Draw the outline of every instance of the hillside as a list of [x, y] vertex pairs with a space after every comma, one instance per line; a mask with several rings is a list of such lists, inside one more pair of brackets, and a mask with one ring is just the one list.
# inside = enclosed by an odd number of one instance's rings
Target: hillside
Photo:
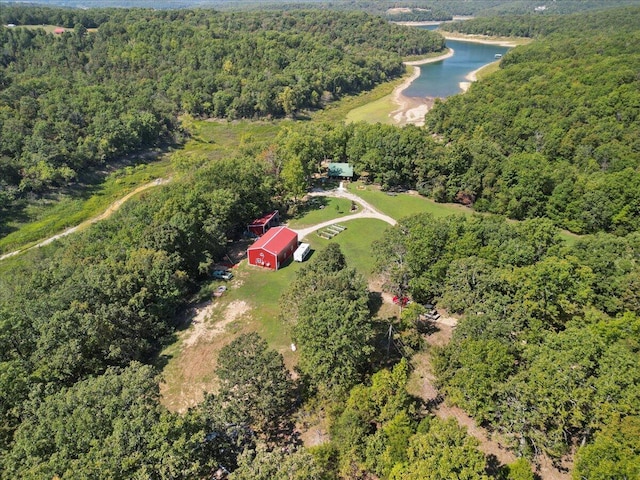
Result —
[[[55, 37], [37, 28], [3, 28], [0, 106], [3, 194], [41, 191], [127, 151], [184, 135], [165, 156], [172, 178], [134, 196], [100, 222], [46, 245], [0, 261], [0, 478], [182, 478], [365, 480], [534, 480], [534, 470], [543, 478], [637, 478], [640, 474], [640, 243], [638, 32], [640, 8], [628, 8], [532, 23], [537, 39], [504, 55], [499, 71], [474, 84], [467, 93], [438, 102], [422, 127], [320, 122], [306, 111], [400, 74], [405, 53], [442, 46], [440, 36], [396, 28], [368, 15], [327, 12], [264, 13], [122, 10], [98, 21], [95, 33], [81, 27]], [[253, 241], [245, 236], [248, 223], [274, 209], [294, 228], [305, 229], [335, 221], [345, 225], [307, 234], [313, 251], [306, 263], [291, 262], [276, 272], [246, 263], [242, 255]], [[362, 179], [337, 196], [321, 191], [340, 184], [324, 177], [326, 160], [351, 163]], [[595, 235], [562, 236], [557, 225]], [[470, 203], [483, 214], [436, 199]], [[539, 466], [548, 460], [556, 466], [552, 477]], [[447, 329], [440, 331], [439, 316], [447, 317]], [[496, 19], [496, 32], [507, 24]]]
[[[546, 22], [535, 20], [532, 27], [543, 37], [536, 42], [516, 49], [504, 57], [498, 73], [474, 85], [466, 95], [454, 97], [438, 104], [426, 118], [427, 129], [455, 144], [460, 157], [453, 171], [450, 165], [436, 163], [428, 174], [420, 179], [426, 193], [446, 201], [461, 197], [473, 199], [475, 210], [504, 214], [515, 219], [543, 216], [551, 218], [558, 226], [579, 233], [589, 233], [603, 230], [623, 234], [637, 230], [640, 226], [639, 174], [640, 158], [640, 80], [636, 74], [640, 66], [640, 54], [635, 46], [640, 39], [640, 9], [632, 8], [597, 14], [586, 14], [575, 17], [551, 18]], [[496, 21], [493, 29], [481, 28], [478, 32], [499, 34], [518, 33], [528, 23], [525, 17], [503, 30], [503, 21]]]
[[[333, 13], [319, 12], [223, 14], [212, 11], [85, 10], [76, 20], [98, 28], [90, 33], [81, 22], [62, 35], [49, 34], [41, 28], [0, 27], [0, 203], [4, 212], [0, 233], [6, 226], [4, 218], [20, 214], [12, 209], [22, 207], [24, 198], [64, 187], [86, 179], [87, 173], [139, 149], [181, 141], [183, 136], [177, 118], [183, 114], [231, 119], [294, 116], [306, 110], [317, 109], [345, 95], [356, 93], [403, 74], [402, 56], [442, 50], [444, 40], [437, 34], [391, 25], [378, 18], [358, 13]], [[72, 11], [45, 10], [36, 23], [51, 23]]]

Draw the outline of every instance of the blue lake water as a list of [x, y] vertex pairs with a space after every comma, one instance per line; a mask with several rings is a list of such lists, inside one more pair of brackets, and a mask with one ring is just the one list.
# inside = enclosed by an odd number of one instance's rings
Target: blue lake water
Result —
[[494, 55], [506, 53], [510, 48], [500, 46], [452, 40], [446, 40], [446, 45], [454, 50], [454, 55], [441, 61], [420, 66], [421, 72], [419, 77], [402, 93], [407, 97], [447, 97], [461, 92], [460, 83], [466, 81], [466, 75], [496, 60]]

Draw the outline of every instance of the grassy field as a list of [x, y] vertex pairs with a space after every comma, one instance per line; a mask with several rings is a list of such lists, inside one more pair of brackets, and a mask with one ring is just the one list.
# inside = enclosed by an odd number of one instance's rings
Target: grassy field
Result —
[[346, 97], [335, 103], [329, 105], [324, 109], [313, 113], [311, 117], [313, 121], [324, 122], [341, 122], [345, 121], [352, 110], [365, 106], [373, 102], [376, 102], [391, 94], [396, 86], [400, 85], [406, 77], [401, 77], [390, 82], [382, 84], [367, 92], [364, 92], [356, 96]]
[[105, 211], [110, 204], [141, 186], [159, 178], [165, 178], [172, 174], [172, 165], [167, 155], [160, 160], [128, 167], [114, 172], [107, 176], [104, 182], [89, 186], [71, 194], [60, 194], [53, 198], [43, 199], [29, 203], [22, 211], [19, 219], [7, 223], [8, 234], [0, 239], [0, 252], [4, 253], [33, 245], [39, 241], [64, 230], [69, 227], [77, 225]]
[[499, 66], [500, 62], [496, 61], [489, 64], [483, 67], [476, 72], [476, 76], [477, 80], [480, 80], [490, 75], [499, 70]]
[[281, 126], [291, 122], [286, 120], [276, 121], [210, 121], [194, 120], [188, 117], [182, 117], [182, 124], [191, 134], [191, 138], [187, 141], [181, 153], [186, 156], [199, 156], [213, 161], [238, 152], [252, 152], [257, 148], [269, 142], [278, 132]]
[[[422, 196], [414, 194], [402, 193], [395, 195], [390, 195], [382, 191], [376, 186], [365, 186], [357, 182], [348, 185], [348, 189], [359, 196], [382, 212], [396, 219], [418, 213], [429, 213], [438, 218], [450, 215], [459, 214], [470, 215], [478, 213], [470, 208], [458, 204], [444, 203], [437, 203], [432, 200]], [[565, 230], [560, 230], [560, 237], [569, 245], [574, 245], [581, 236]]]
[[371, 219], [355, 219], [341, 224], [348, 228], [330, 240], [326, 240], [314, 233], [306, 237], [306, 241], [311, 244], [311, 247], [317, 251], [324, 249], [331, 242], [339, 244], [346, 258], [348, 265], [355, 268], [357, 271], [366, 277], [370, 277], [373, 272], [372, 252], [371, 247], [373, 242], [381, 238], [385, 230], [391, 226], [381, 220]]
[[341, 198], [325, 197], [312, 197], [300, 207], [299, 214], [289, 220], [288, 225], [292, 228], [298, 229], [308, 227], [314, 225], [336, 218], [342, 217], [358, 211], [351, 212], [351, 204], [350, 200]]
[[415, 214], [426, 212], [431, 214], [438, 218], [455, 214], [462, 214], [469, 215], [473, 213], [472, 209], [456, 204], [437, 203], [432, 200], [416, 194], [400, 193], [402, 194], [390, 194], [382, 191], [376, 186], [366, 185], [356, 182], [348, 185], [348, 190], [359, 196], [382, 212], [396, 219]]
[[346, 122], [350, 123], [363, 121], [371, 123], [393, 124], [394, 123], [390, 115], [390, 113], [397, 109], [398, 105], [394, 102], [391, 94], [350, 111], [349, 111], [346, 117]]
[[[48, 33], [54, 33], [55, 30], [59, 28], [65, 28], [59, 26], [53, 25], [15, 25], [17, 26], [12, 28], [23, 28], [31, 30], [40, 29], [41, 29]], [[69, 31], [73, 31], [73, 28], [66, 28], [64, 29]]]
[[11, 220], [6, 225], [7, 234], [0, 239], [0, 253], [5, 253], [31, 246], [70, 227], [75, 226], [102, 213], [115, 201], [121, 198], [143, 185], [159, 178], [166, 178], [174, 174], [174, 166], [188, 170], [195, 164], [205, 161], [215, 160], [230, 155], [237, 155], [238, 151], [255, 152], [276, 135], [281, 125], [287, 122], [251, 122], [247, 121], [231, 122], [219, 122], [197, 121], [186, 119], [185, 123], [192, 135], [183, 148], [176, 152], [163, 155], [161, 160], [125, 167], [110, 174], [105, 178], [92, 180], [86, 185], [66, 194], [60, 194], [30, 202]]
[[[178, 340], [163, 351], [160, 357], [165, 364], [163, 370], [162, 403], [173, 411], [182, 411], [202, 400], [204, 392], [217, 390], [217, 383], [214, 373], [218, 351], [240, 333], [256, 331], [266, 340], [271, 347], [282, 353], [289, 368], [293, 368], [297, 361], [297, 353], [291, 351], [291, 330], [279, 317], [281, 295], [295, 279], [297, 273], [305, 263], [292, 262], [276, 272], [252, 266], [244, 260], [233, 269], [234, 279], [227, 283], [228, 291], [220, 298], [215, 298], [207, 308], [205, 303], [200, 305], [200, 310], [208, 308], [204, 317], [178, 334]], [[388, 224], [374, 219], [360, 219], [344, 222], [347, 229], [332, 240], [340, 245], [349, 265], [365, 276], [372, 273], [371, 244], [382, 235]], [[313, 255], [327, 247], [329, 242], [312, 233], [307, 239], [314, 250]], [[221, 282], [214, 281], [202, 288], [206, 291], [213, 291]], [[315, 212], [310, 212], [302, 221], [308, 222]]]

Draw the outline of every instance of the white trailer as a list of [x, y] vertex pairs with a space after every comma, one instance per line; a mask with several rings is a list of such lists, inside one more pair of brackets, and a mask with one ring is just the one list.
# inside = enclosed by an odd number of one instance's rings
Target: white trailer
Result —
[[309, 244], [305, 243], [301, 243], [296, 250], [293, 255], [294, 260], [298, 262], [303, 262], [309, 254], [311, 250]]

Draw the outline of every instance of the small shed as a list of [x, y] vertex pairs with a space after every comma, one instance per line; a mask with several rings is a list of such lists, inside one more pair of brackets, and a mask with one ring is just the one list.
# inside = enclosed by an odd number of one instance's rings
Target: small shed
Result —
[[348, 163], [329, 163], [328, 168], [328, 178], [337, 178], [345, 180], [352, 180], [354, 175], [354, 171], [353, 167]]
[[64, 28], [59, 27], [54, 29], [54, 34], [60, 35], [61, 34], [65, 33], [67, 30]]
[[300, 243], [300, 244], [296, 250], [293, 255], [294, 261], [301, 262], [303, 262], [309, 254], [311, 250], [309, 244], [307, 243]]
[[284, 226], [271, 228], [247, 250], [249, 264], [268, 268], [273, 270], [277, 270], [291, 257], [298, 246], [298, 236], [296, 232]]
[[248, 225], [248, 231], [258, 236], [262, 236], [268, 230], [272, 227], [279, 224], [279, 210], [275, 210], [271, 212], [266, 214], [262, 217], [254, 220]]

